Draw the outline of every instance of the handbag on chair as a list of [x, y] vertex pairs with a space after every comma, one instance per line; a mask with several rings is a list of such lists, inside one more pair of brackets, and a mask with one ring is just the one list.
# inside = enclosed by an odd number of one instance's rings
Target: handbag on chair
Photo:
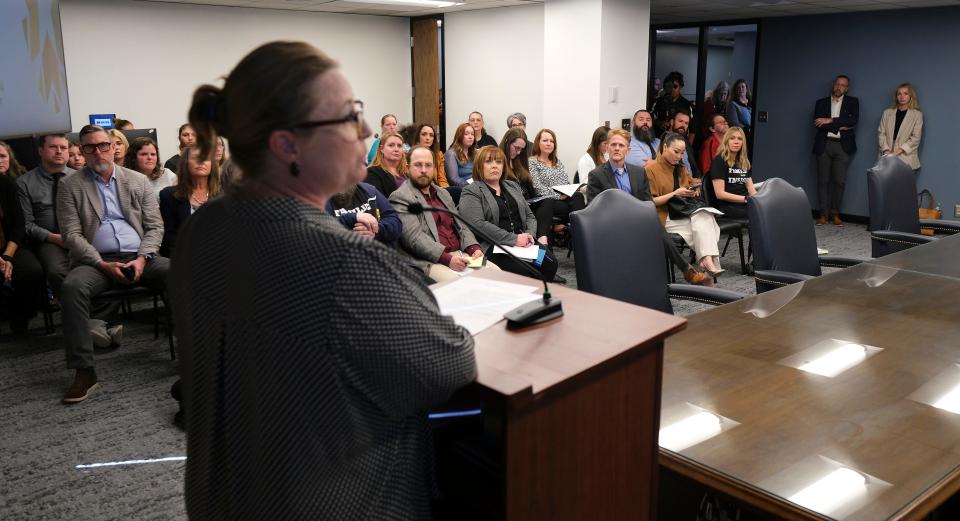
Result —
[[[671, 220], [675, 220], [689, 217], [699, 209], [707, 206], [704, 200], [698, 197], [689, 197], [673, 196], [667, 202], [668, 214]], [[674, 188], [675, 190], [680, 188], [678, 173], [675, 171], [673, 176], [674, 178]]]
[[[942, 212], [936, 205], [933, 194], [929, 190], [925, 189], [917, 194], [918, 199], [919, 217], [921, 219], [940, 219], [942, 216]], [[921, 234], [930, 236], [934, 235], [934, 230], [930, 228], [921, 228]], [[927, 195], [928, 206], [924, 206], [924, 196]]]

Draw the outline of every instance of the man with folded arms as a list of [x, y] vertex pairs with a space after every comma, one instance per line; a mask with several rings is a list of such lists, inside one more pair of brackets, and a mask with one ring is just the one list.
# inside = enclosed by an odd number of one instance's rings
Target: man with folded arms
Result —
[[61, 292], [61, 304], [68, 367], [76, 370], [74, 382], [62, 398], [64, 403], [75, 403], [85, 400], [98, 385], [88, 324], [91, 300], [105, 290], [137, 284], [157, 289], [164, 289], [170, 261], [156, 255], [163, 237], [163, 226], [157, 200], [147, 177], [113, 164], [115, 146], [106, 131], [99, 126], [87, 125], [80, 130], [80, 144], [87, 166], [64, 180], [58, 193], [57, 214], [64, 242], [70, 251], [71, 269], [64, 280]]
[[455, 221], [452, 216], [441, 212], [425, 212], [416, 215], [409, 212], [408, 206], [416, 203], [455, 211], [456, 206], [448, 192], [434, 183], [437, 165], [434, 164], [432, 152], [427, 147], [417, 146], [411, 149], [408, 172], [409, 180], [391, 193], [389, 199], [399, 214], [403, 225], [403, 230], [400, 241], [401, 247], [418, 261], [417, 265], [433, 280], [439, 282], [456, 278], [466, 270], [469, 262], [484, 255], [471, 230]]

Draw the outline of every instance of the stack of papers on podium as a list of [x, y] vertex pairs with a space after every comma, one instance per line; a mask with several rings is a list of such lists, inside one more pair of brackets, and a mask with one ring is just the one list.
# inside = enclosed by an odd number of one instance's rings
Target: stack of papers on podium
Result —
[[505, 313], [525, 303], [541, 298], [538, 286], [517, 284], [473, 277], [464, 277], [432, 290], [442, 314], [452, 316], [456, 323], [466, 328], [471, 334], [475, 335], [502, 320]]

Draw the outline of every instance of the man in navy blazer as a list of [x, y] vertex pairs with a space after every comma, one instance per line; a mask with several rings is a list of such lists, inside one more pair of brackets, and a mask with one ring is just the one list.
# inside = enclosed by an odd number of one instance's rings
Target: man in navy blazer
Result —
[[837, 226], [843, 225], [839, 215], [850, 157], [856, 151], [855, 130], [859, 116], [859, 103], [857, 98], [846, 95], [849, 87], [849, 78], [844, 75], [838, 75], [833, 82], [831, 96], [819, 99], [815, 104], [814, 124], [817, 130], [814, 142], [813, 154], [817, 157], [818, 195], [819, 216], [815, 224], [820, 225], [826, 224], [829, 217], [833, 216], [832, 223]]
[[[625, 163], [625, 159], [630, 149], [630, 134], [622, 129], [616, 128], [610, 130], [607, 135], [609, 160], [588, 173], [587, 198], [588, 203], [603, 191], [610, 189], [618, 189], [626, 191], [641, 201], [653, 201], [650, 191], [647, 177], [643, 168]], [[713, 285], [711, 279], [687, 261], [679, 251], [671, 238], [664, 231], [662, 235], [664, 247], [672, 262], [683, 271], [685, 279], [692, 284]]]

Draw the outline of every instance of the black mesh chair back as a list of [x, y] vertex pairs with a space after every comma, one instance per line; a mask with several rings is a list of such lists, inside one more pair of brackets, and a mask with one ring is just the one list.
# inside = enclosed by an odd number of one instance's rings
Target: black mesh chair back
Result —
[[891, 154], [880, 158], [876, 165], [867, 171], [868, 196], [870, 217], [870, 230], [889, 230], [917, 234], [921, 233], [916, 195], [917, 191], [915, 175], [909, 165]]
[[663, 232], [654, 203], [638, 200], [621, 190], [609, 189], [599, 194], [585, 210], [570, 213], [576, 263], [577, 289], [671, 314], [672, 308], [668, 294], [666, 266], [664, 262]]
[[750, 240], [753, 250], [753, 262], [756, 270], [777, 270], [813, 276], [821, 276], [821, 269], [818, 258], [816, 236], [809, 200], [802, 189], [791, 185], [781, 178], [772, 178], [765, 181], [762, 190], [749, 198], [747, 204], [750, 223]]

